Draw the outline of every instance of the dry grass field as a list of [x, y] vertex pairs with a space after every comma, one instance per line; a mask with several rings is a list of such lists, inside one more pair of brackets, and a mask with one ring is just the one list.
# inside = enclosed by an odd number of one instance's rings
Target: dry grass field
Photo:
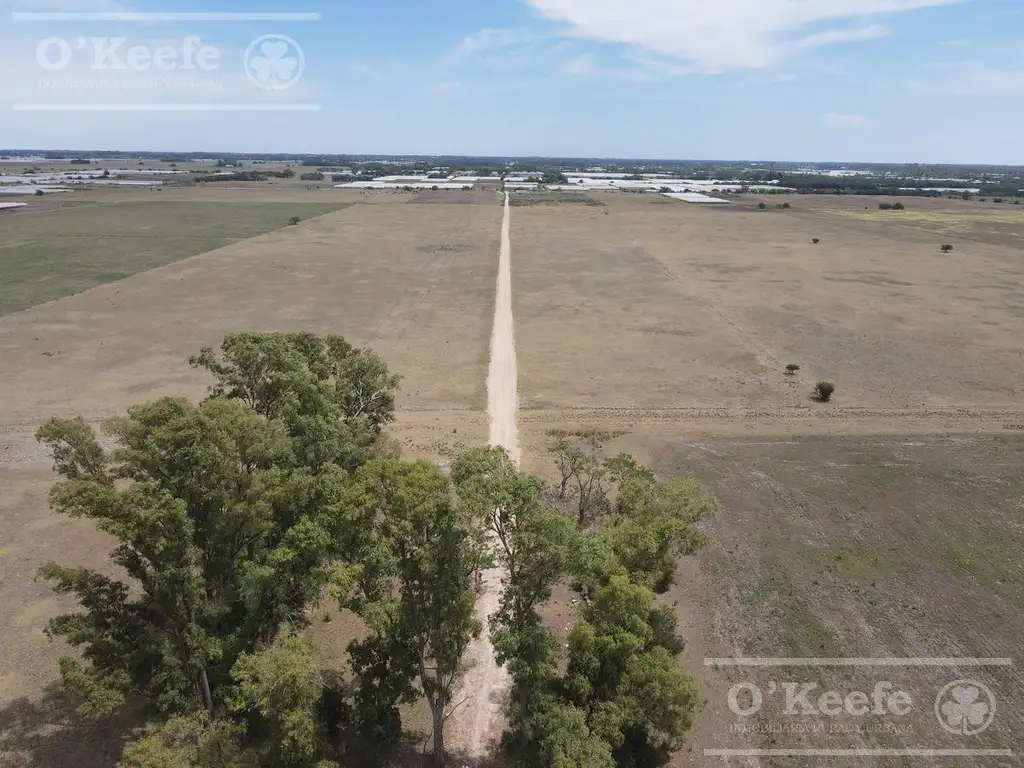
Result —
[[[704, 657], [1010, 657], [1019, 662], [1024, 651], [1024, 410], [1021, 383], [1024, 378], [1021, 239], [1004, 231], [950, 239], [947, 220], [996, 215], [966, 203], [926, 201], [918, 217], [864, 212], [861, 198], [792, 198], [792, 211], [757, 211], [755, 198], [727, 207], [684, 206], [648, 196], [596, 195], [605, 208], [534, 206], [517, 209], [514, 231], [516, 308], [525, 456], [533, 469], [545, 472], [551, 430], [601, 430], [612, 437], [607, 453], [632, 452], [665, 476], [698, 476], [722, 498], [722, 514], [711, 532], [712, 545], [693, 562], [683, 562], [672, 593], [689, 645], [683, 662], [700, 677], [708, 704], [678, 765], [821, 765], [822, 757], [704, 757], [703, 749], [1018, 749], [1024, 726], [1019, 668], [704, 669]], [[795, 722], [768, 701], [753, 731], [728, 709], [728, 690], [737, 683], [812, 683], [841, 691], [867, 690], [883, 679], [912, 694], [915, 708], [898, 734], [884, 732], [885, 722], [843, 721], [843, 733], [778, 733]], [[1000, 705], [998, 721], [982, 738], [958, 739], [940, 729], [932, 707], [944, 684], [965, 678], [987, 683]], [[933, 766], [932, 758], [832, 758], [829, 765]], [[809, 399], [815, 381], [835, 381], [838, 391], [831, 405]], [[796, 719], [805, 731], [835, 722], [822, 716]], [[1013, 765], [1017, 758], [987, 759], [985, 765]], [[784, 375], [789, 362], [802, 365], [798, 377]], [[1024, 212], [1014, 211], [1017, 231], [1024, 231]], [[975, 766], [975, 757], [941, 764]], [[938, 250], [944, 241], [956, 244], [951, 255]]]
[[[374, 348], [404, 377], [401, 420], [394, 431], [411, 457], [443, 457], [462, 447], [487, 442], [486, 380], [501, 214], [497, 193], [486, 193], [486, 204], [477, 204], [475, 192], [446, 205], [406, 205], [411, 196], [328, 191], [320, 199], [338, 211], [0, 318], [0, 609], [5, 650], [0, 654], [0, 765], [17, 751], [19, 763], [48, 768], [110, 766], [118, 744], [101, 740], [98, 731], [65, 726], [56, 737], [45, 722], [66, 722], [61, 714], [34, 708], [65, 650], [42, 635], [46, 621], [61, 608], [45, 584], [35, 581], [37, 567], [50, 558], [101, 567], [110, 544], [88, 526], [49, 514], [46, 493], [53, 480], [49, 457], [39, 450], [31, 435], [51, 415], [81, 415], [96, 422], [120, 412], [132, 404], [172, 393], [201, 397], [208, 380], [187, 365], [188, 356], [235, 330], [340, 332], [356, 344]], [[247, 189], [167, 191], [163, 200], [184, 194], [196, 205], [228, 204], [246, 198]], [[264, 188], [258, 204], [281, 194]], [[104, 195], [152, 194], [120, 191]]]
[[[723, 500], [708, 551], [681, 565], [673, 593], [688, 644], [684, 662], [701, 679], [708, 705], [677, 765], [722, 765], [703, 749], [957, 745], [929, 713], [936, 683], [979, 675], [1000, 699], [999, 723], [969, 746], [1005, 748], [1024, 730], [1021, 674], [1015, 669], [885, 671], [886, 676], [917, 696], [913, 736], [874, 733], [801, 740], [733, 733], [725, 693], [736, 681], [800, 680], [844, 687], [873, 685], [879, 671], [704, 669], [704, 656], [1022, 656], [1024, 477], [1023, 353], [1024, 209], [975, 203], [907, 199], [908, 212], [878, 212], [875, 198], [792, 197], [792, 211], [758, 211], [756, 196], [722, 207], [690, 206], [653, 195], [594, 194], [596, 203], [517, 205], [512, 212], [512, 268], [525, 468], [548, 474], [549, 430], [597, 428], [616, 435], [608, 450], [633, 452], [663, 475], [699, 475]], [[104, 221], [122, 228], [124, 206], [204, 206], [225, 222], [146, 260], [119, 262], [117, 274], [100, 271], [94, 288], [0, 317], [0, 609], [5, 644], [0, 657], [0, 757], [21, 750], [18, 765], [108, 767], [118, 744], [65, 724], [57, 733], [39, 725], [60, 717], [37, 708], [61, 650], [43, 637], [44, 622], [60, 607], [33, 573], [48, 558], [101, 564], [108, 544], [86, 526], [48, 514], [49, 459], [33, 444], [32, 432], [52, 414], [102, 420], [133, 403], [171, 393], [201, 396], [206, 380], [185, 363], [189, 355], [237, 329], [336, 332], [376, 350], [405, 378], [396, 433], [410, 456], [438, 458], [488, 439], [485, 389], [502, 210], [496, 191], [404, 193], [342, 191], [298, 182], [151, 191], [118, 189], [69, 193], [51, 213], [19, 214], [59, 222], [80, 204], [96, 205], [84, 249], [101, 254]], [[341, 656], [339, 620], [315, 628], [325, 654]], [[826, 378], [838, 386], [831, 405], [810, 400], [813, 384]], [[932, 765], [929, 761], [879, 759], [849, 765]], [[45, 252], [68, 236], [57, 229], [33, 247]], [[127, 256], [140, 243], [137, 231], [118, 245]], [[0, 235], [24, 225], [0, 216]], [[802, 366], [797, 377], [784, 375], [788, 362]], [[281, 226], [292, 214], [304, 217], [300, 226]]]

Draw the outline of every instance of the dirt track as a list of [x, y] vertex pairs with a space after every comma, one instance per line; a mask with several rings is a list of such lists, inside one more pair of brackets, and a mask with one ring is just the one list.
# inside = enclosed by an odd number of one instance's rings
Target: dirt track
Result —
[[[504, 569], [493, 569], [484, 573], [482, 589], [477, 602], [477, 615], [484, 629], [468, 651], [470, 666], [463, 683], [463, 695], [457, 698], [466, 700], [466, 709], [457, 716], [455, 735], [468, 757], [483, 758], [490, 752], [490, 740], [499, 736], [502, 707], [509, 683], [507, 671], [497, 664], [490, 640], [489, 617], [498, 609], [506, 576]], [[520, 462], [520, 446], [516, 419], [518, 382], [511, 295], [511, 216], [509, 202], [506, 194], [502, 232], [489, 372], [487, 384], [490, 445], [504, 447], [517, 467]]]

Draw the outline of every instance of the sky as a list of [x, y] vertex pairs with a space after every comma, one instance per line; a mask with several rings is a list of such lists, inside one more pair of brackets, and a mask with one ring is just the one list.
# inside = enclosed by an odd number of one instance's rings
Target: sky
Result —
[[[1024, 0], [372, 0], [0, 0], [0, 147], [359, 154], [432, 154], [746, 160], [1024, 164]], [[125, 13], [310, 14], [298, 18], [136, 18]], [[104, 19], [24, 17], [31, 13], [109, 13]]]

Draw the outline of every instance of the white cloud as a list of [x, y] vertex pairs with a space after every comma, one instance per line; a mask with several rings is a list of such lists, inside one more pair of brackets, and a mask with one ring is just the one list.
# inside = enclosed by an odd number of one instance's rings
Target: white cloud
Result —
[[873, 25], [864, 28], [844, 29], [837, 29], [809, 35], [797, 41], [796, 46], [802, 48], [810, 48], [841, 43], [881, 38], [890, 34], [890, 30], [881, 26]]
[[973, 0], [524, 0], [548, 20], [568, 23], [573, 34], [602, 41], [638, 46], [656, 54], [694, 63], [701, 71], [714, 72], [740, 68], [762, 68], [775, 65], [801, 44], [801, 32], [804, 47], [877, 37], [884, 32], [882, 27], [811, 29], [817, 25], [842, 23], [936, 6], [968, 2]]
[[971, 61], [933, 63], [929, 68], [939, 75], [939, 80], [928, 83], [927, 90], [946, 91], [961, 95], [1007, 95], [1024, 94], [1024, 70], [1005, 70], [996, 68], [976, 59]]
[[452, 53], [457, 56], [483, 53], [499, 49], [523, 45], [534, 42], [542, 38], [538, 33], [527, 29], [504, 29], [486, 28], [465, 37]]
[[825, 125], [837, 127], [860, 127], [868, 124], [869, 120], [864, 116], [852, 114], [846, 114], [830, 112], [822, 115], [822, 121]]

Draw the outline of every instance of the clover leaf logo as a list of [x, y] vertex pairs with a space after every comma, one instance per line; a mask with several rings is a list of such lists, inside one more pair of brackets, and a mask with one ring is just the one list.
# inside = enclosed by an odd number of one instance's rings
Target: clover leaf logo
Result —
[[258, 87], [269, 90], [284, 90], [291, 87], [301, 78], [305, 65], [305, 58], [302, 49], [294, 39], [280, 34], [271, 34], [262, 36], [252, 41], [245, 52], [243, 62], [247, 76]]
[[990, 727], [994, 719], [996, 707], [995, 696], [987, 686], [976, 681], [958, 680], [944, 687], [938, 694], [935, 705], [936, 716], [944, 729], [953, 734], [963, 736], [979, 735]]

